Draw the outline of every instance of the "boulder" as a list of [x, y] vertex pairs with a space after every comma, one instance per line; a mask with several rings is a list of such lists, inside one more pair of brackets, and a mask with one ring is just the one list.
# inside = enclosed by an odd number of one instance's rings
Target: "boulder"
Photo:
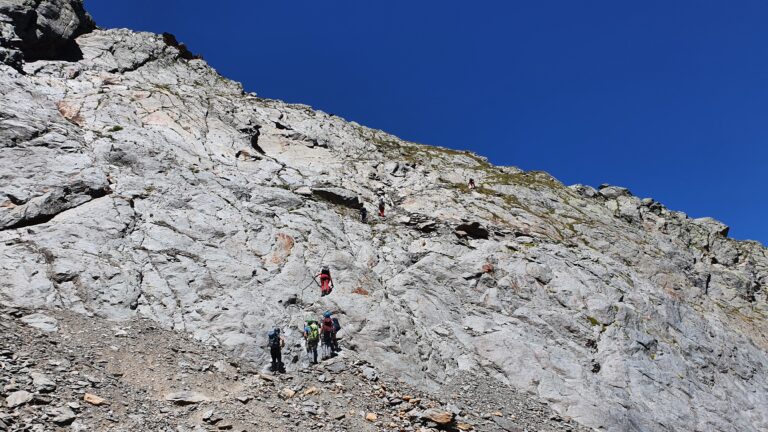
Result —
[[594, 188], [590, 186], [586, 185], [578, 184], [569, 186], [569, 189], [573, 190], [583, 197], [589, 198], [593, 198], [598, 195], [598, 191]]
[[554, 275], [551, 269], [547, 266], [542, 264], [536, 263], [528, 263], [526, 266], [526, 273], [541, 283], [546, 285], [553, 279]]
[[38, 372], [31, 372], [29, 377], [33, 380], [33, 385], [38, 392], [50, 392], [56, 389], [56, 383], [46, 375]]
[[14, 408], [25, 404], [33, 400], [33, 394], [23, 390], [19, 390], [21, 391], [16, 391], [10, 394], [6, 397], [6, 405], [10, 408]]
[[52, 422], [60, 426], [64, 426], [68, 425], [73, 422], [76, 418], [76, 414], [68, 407], [61, 407], [53, 409], [49, 414], [53, 416], [51, 419]]
[[630, 191], [626, 188], [615, 186], [605, 185], [601, 185], [597, 193], [607, 199], [615, 199], [621, 196], [629, 196], [631, 195]]
[[454, 422], [455, 414], [449, 411], [441, 410], [431, 408], [425, 410], [421, 412], [420, 417], [422, 420], [426, 420], [431, 421], [435, 423], [440, 426], [445, 426]]

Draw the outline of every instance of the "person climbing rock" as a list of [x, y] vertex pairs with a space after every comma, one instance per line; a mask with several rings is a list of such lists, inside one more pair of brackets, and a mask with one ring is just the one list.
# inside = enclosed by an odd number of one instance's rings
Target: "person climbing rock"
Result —
[[268, 338], [272, 362], [270, 371], [283, 373], [285, 372], [284, 365], [282, 361], [282, 355], [281, 351], [285, 344], [285, 341], [281, 334], [280, 328], [276, 327], [268, 333]]
[[364, 205], [360, 208], [360, 212], [361, 222], [363, 223], [367, 223], [367, 218], [368, 212]]
[[319, 285], [321, 289], [321, 297], [324, 296], [329, 295], [332, 291], [334, 287], [333, 281], [331, 277], [329, 268], [326, 266], [324, 266], [319, 274], [315, 276], [315, 281], [319, 276]]
[[474, 190], [476, 187], [475, 183], [473, 178], [470, 178], [468, 182], [468, 189], [470, 190]]
[[379, 197], [378, 207], [380, 216], [381, 217], [385, 217], [385, 202], [384, 197], [383, 195]]
[[305, 341], [307, 353], [312, 355], [314, 365], [318, 363], [318, 354], [317, 350], [320, 337], [320, 328], [316, 320], [308, 319], [304, 328], [303, 334]]
[[331, 313], [328, 311], [326, 311], [323, 316], [321, 329], [321, 333], [323, 349], [323, 359], [333, 356], [335, 352], [334, 348], [335, 330], [333, 325], [333, 321], [331, 317]]

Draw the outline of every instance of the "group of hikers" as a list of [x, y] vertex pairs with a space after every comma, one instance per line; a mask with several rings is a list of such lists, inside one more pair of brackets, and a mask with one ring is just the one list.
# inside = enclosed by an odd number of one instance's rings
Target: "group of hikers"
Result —
[[[386, 204], [385, 199], [383, 195], [379, 197], [378, 205], [379, 217], [385, 217], [385, 212]], [[360, 217], [362, 223], [367, 223], [368, 211], [364, 204], [360, 208]]]
[[[318, 345], [320, 345], [323, 359], [333, 356], [340, 351], [337, 334], [341, 329], [338, 319], [332, 316], [331, 311], [326, 311], [320, 320], [307, 319], [302, 332], [307, 352], [312, 358], [314, 364], [318, 364]], [[272, 372], [285, 372], [284, 365], [282, 361], [282, 350], [285, 345], [285, 340], [279, 327], [275, 327], [268, 334], [268, 343], [272, 360], [271, 368]], [[321, 297], [328, 295], [332, 292], [334, 286], [329, 267], [323, 266], [320, 272], [312, 278], [319, 286], [321, 290]]]
[[[318, 345], [320, 345], [323, 359], [333, 356], [340, 351], [337, 334], [341, 328], [338, 319], [332, 316], [331, 312], [326, 311], [320, 320], [307, 319], [302, 332], [307, 352], [314, 364], [318, 364]], [[284, 365], [282, 361], [282, 350], [285, 345], [285, 340], [279, 327], [276, 327], [268, 333], [269, 344], [272, 361], [271, 370], [275, 372], [285, 372]], [[313, 279], [320, 287], [321, 297], [331, 294], [334, 286], [329, 267], [323, 266], [320, 273], [315, 275]], [[385, 210], [386, 204], [384, 194], [379, 194], [378, 208], [380, 217], [385, 217]], [[360, 209], [360, 215], [362, 223], [367, 223], [368, 212], [364, 205]], [[470, 191], [476, 188], [474, 179], [470, 178], [467, 186]]]
[[[312, 363], [317, 365], [318, 361], [318, 346], [320, 346], [321, 355], [323, 360], [336, 355], [340, 350], [337, 334], [342, 329], [337, 318], [333, 317], [330, 311], [326, 311], [323, 316], [319, 321], [312, 318], [306, 320], [302, 333], [307, 353]], [[282, 360], [282, 350], [285, 345], [285, 340], [279, 327], [276, 327], [268, 333], [269, 346], [272, 361], [270, 371], [284, 373], [285, 369]]]

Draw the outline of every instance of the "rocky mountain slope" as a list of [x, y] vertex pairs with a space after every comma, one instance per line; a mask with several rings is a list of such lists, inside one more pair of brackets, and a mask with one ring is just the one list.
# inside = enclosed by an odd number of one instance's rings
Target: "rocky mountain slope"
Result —
[[374, 368], [352, 352], [344, 351], [337, 357], [311, 368], [303, 367], [288, 374], [261, 373], [246, 361], [230, 357], [218, 348], [192, 340], [183, 334], [159, 329], [153, 321], [137, 317], [117, 323], [65, 311], [48, 311], [44, 314], [16, 308], [2, 308], [0, 312], [0, 380], [6, 393], [0, 412], [0, 430], [25, 431], [69, 430], [78, 431], [277, 431], [300, 430], [358, 431], [397, 430], [421, 432], [435, 430], [534, 431], [561, 432], [586, 430], [554, 414], [544, 405], [495, 380], [469, 374], [455, 377], [445, 385], [446, 392], [438, 398], [420, 391], [401, 381], [380, 377]]
[[[259, 366], [267, 364], [266, 330], [277, 324], [287, 331], [289, 374], [305, 368], [299, 331], [303, 319], [331, 309], [341, 318], [347, 351], [375, 366], [383, 376], [396, 376], [427, 393], [442, 394], [451, 380], [466, 373], [486, 377], [545, 402], [561, 416], [598, 430], [647, 431], [756, 431], [768, 428], [767, 252], [759, 243], [729, 240], [726, 226], [709, 218], [694, 219], [618, 187], [565, 186], [545, 173], [494, 166], [472, 153], [414, 144], [304, 106], [263, 99], [221, 76], [168, 35], [97, 29], [76, 0], [0, 0], [0, 147], [0, 302], [13, 307], [58, 309], [115, 321], [145, 318]], [[331, 267], [337, 289], [322, 299], [311, 278], [324, 264]], [[381, 192], [390, 204], [384, 219], [373, 213]], [[359, 221], [358, 206], [365, 205], [371, 213], [368, 225]], [[479, 188], [467, 190], [466, 179], [474, 178]]]

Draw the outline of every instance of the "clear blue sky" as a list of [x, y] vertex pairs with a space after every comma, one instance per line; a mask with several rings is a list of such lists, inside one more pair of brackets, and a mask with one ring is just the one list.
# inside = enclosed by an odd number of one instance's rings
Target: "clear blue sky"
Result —
[[768, 202], [765, 189], [768, 184], [768, 1], [752, 0], [734, 2], [697, 0], [677, 1], [514, 1], [390, 0], [383, 2], [352, 0], [320, 1], [184, 0], [86, 0], [86, 6], [100, 26], [173, 33], [225, 76], [244, 83], [245, 88], [266, 97], [304, 103], [413, 141], [475, 151], [495, 163], [548, 171], [567, 184], [616, 184], [630, 188], [637, 196], [650, 197], [694, 217], [711, 216], [731, 226], [731, 236], [768, 242]]

